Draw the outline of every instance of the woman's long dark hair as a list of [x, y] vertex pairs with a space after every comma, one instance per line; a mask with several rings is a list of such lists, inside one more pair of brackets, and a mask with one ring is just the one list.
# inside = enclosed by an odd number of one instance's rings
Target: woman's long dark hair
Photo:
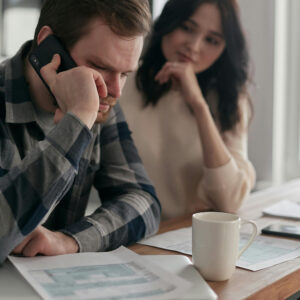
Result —
[[137, 72], [136, 83], [138, 88], [143, 94], [145, 98], [145, 105], [156, 104], [162, 96], [170, 90], [172, 84], [161, 85], [153, 79], [166, 61], [161, 49], [162, 39], [165, 35], [175, 30], [193, 15], [197, 8], [204, 3], [210, 3], [216, 5], [220, 11], [224, 36], [226, 44], [224, 51], [216, 62], [208, 69], [196, 75], [200, 86], [205, 97], [211, 89], [216, 91], [219, 97], [218, 108], [218, 112], [222, 131], [231, 130], [240, 119], [238, 108], [238, 102], [239, 94], [244, 91], [246, 83], [248, 79], [248, 66], [249, 58], [245, 40], [240, 23], [235, 0], [169, 0], [166, 4], [161, 14], [155, 23], [146, 48], [142, 57], [141, 64]]

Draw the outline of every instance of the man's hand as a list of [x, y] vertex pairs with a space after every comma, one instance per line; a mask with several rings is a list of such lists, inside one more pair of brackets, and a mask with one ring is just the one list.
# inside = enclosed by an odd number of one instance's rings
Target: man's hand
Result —
[[22, 243], [17, 246], [13, 251], [13, 254], [21, 254], [27, 257], [32, 257], [40, 254], [48, 256], [51, 256], [78, 252], [79, 247], [76, 241], [71, 237], [64, 234], [60, 232], [54, 232], [50, 231], [43, 226], [39, 226], [30, 234], [24, 239]]
[[61, 62], [60, 57], [57, 53], [53, 58], [52, 61], [41, 69], [41, 73], [45, 81], [54, 95], [59, 107], [55, 114], [55, 121], [57, 122], [65, 113], [70, 112], [74, 113], [79, 118], [90, 128], [93, 126], [99, 111], [100, 98], [107, 98], [107, 87], [101, 74], [90, 68], [83, 66], [76, 67], [63, 72], [57, 73], [57, 70]]

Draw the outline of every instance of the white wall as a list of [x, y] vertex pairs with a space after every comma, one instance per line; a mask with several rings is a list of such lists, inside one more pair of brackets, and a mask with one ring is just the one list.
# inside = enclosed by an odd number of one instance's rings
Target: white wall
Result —
[[38, 21], [39, 15], [39, 8], [19, 7], [13, 7], [8, 9], [7, 9], [3, 19], [3, 26], [4, 24], [3, 33], [3, 43], [2, 48], [3, 52], [6, 56], [10, 56], [14, 55], [24, 42], [28, 40], [33, 39], [34, 33], [35, 28]]
[[168, 0], [153, 0], [153, 19], [156, 19], [160, 14], [160, 13], [162, 10], [164, 6], [167, 1]]
[[274, 63], [275, 7], [275, 0], [239, 0], [241, 11], [241, 16], [250, 49], [250, 53], [252, 60], [254, 74], [253, 78], [255, 85], [251, 87], [250, 91], [254, 106], [254, 118], [250, 127], [249, 140], [249, 156], [255, 167], [257, 174], [258, 183], [270, 182], [273, 178], [272, 173], [273, 170], [272, 163], [274, 153], [273, 148], [273, 99]]

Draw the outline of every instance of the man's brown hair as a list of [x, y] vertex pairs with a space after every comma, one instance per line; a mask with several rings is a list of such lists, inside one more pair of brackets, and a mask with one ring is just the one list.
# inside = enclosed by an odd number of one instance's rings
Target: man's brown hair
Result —
[[102, 18], [112, 31], [121, 36], [130, 37], [140, 35], [146, 35], [150, 29], [151, 17], [148, 0], [46, 0], [42, 8], [39, 20], [35, 31], [34, 42], [34, 46], [36, 46], [37, 38], [39, 32], [43, 26], [50, 26], [54, 33], [63, 43], [69, 49], [89, 30], [88, 26], [91, 20], [98, 18]]

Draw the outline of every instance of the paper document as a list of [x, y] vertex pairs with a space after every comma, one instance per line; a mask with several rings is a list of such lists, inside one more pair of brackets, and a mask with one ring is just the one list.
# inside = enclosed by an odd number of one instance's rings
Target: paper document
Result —
[[[268, 237], [260, 235], [256, 239], [240, 258], [236, 266], [254, 271], [256, 271], [265, 268], [296, 258], [300, 256], [300, 243], [297, 241], [289, 240], [280, 238], [276, 238]], [[250, 234], [242, 234], [240, 241], [240, 248], [249, 240]]]
[[[248, 249], [245, 251], [237, 263], [236, 266], [250, 270], [255, 271], [268, 267], [296, 258], [300, 256], [300, 242], [285, 239], [268, 237], [262, 236], [258, 236]], [[139, 243], [182, 253], [192, 255], [192, 227], [188, 227], [157, 235], [141, 241]], [[244, 245], [249, 238], [249, 235], [242, 233], [240, 241], [240, 248]]]
[[44, 299], [70, 300], [87, 299], [164, 299], [176, 299], [180, 295], [192, 287], [192, 284], [178, 276], [164, 270], [156, 265], [152, 264], [142, 256], [138, 255], [124, 247], [121, 247], [115, 251], [98, 253], [84, 253], [47, 257], [42, 256], [31, 258], [17, 257], [9, 256], [10, 260], [25, 278]]
[[216, 300], [217, 296], [193, 265], [191, 261], [187, 257], [183, 255], [144, 255], [149, 260], [151, 264], [154, 263], [158, 265], [164, 269], [185, 279], [192, 283], [194, 285], [190, 289], [177, 299], [184, 300]]
[[288, 218], [298, 220], [300, 220], [300, 203], [288, 200], [283, 200], [275, 204], [264, 209], [263, 212], [265, 215], [279, 217]]
[[191, 255], [192, 255], [192, 228], [190, 227], [185, 227], [187, 228], [183, 228], [156, 235], [152, 237], [142, 240], [138, 243], [143, 244], [150, 246], [161, 248], [186, 254]]

